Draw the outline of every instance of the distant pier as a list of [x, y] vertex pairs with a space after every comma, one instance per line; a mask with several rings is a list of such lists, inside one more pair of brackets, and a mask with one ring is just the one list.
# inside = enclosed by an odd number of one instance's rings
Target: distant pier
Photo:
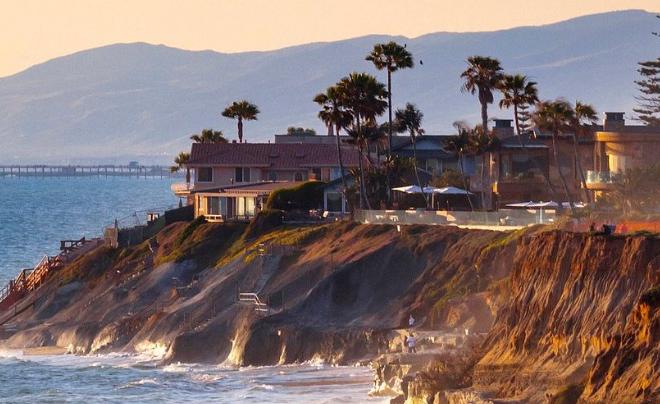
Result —
[[169, 166], [147, 165], [144, 166], [140, 165], [0, 165], [0, 178], [14, 178], [25, 177], [38, 178], [67, 177], [108, 178], [112, 177], [145, 178], [182, 178], [185, 174], [181, 172], [171, 172]]

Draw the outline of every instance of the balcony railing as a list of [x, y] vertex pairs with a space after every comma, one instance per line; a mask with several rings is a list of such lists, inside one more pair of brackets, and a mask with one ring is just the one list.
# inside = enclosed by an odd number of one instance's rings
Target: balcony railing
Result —
[[176, 193], [174, 194], [184, 193], [191, 190], [192, 189], [192, 185], [191, 183], [187, 183], [183, 182], [185, 183], [175, 183], [171, 185], [171, 190]]
[[608, 171], [597, 171], [587, 170], [586, 183], [591, 184], [610, 184], [616, 181], [620, 178], [621, 174], [616, 172]]

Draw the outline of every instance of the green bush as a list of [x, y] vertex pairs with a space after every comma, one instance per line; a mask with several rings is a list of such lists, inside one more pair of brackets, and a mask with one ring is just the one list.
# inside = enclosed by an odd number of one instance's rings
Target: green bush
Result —
[[284, 214], [284, 210], [274, 209], [264, 209], [257, 214], [251, 221], [244, 233], [243, 238], [247, 240], [260, 236], [268, 232], [274, 228], [282, 224]]
[[323, 206], [323, 188], [324, 183], [319, 181], [308, 181], [290, 188], [280, 189], [271, 193], [266, 204], [266, 209], [278, 209], [286, 211], [298, 209], [317, 209]]
[[199, 216], [191, 222], [187, 226], [177, 239], [176, 245], [179, 246], [202, 224], [207, 222], [203, 216]]

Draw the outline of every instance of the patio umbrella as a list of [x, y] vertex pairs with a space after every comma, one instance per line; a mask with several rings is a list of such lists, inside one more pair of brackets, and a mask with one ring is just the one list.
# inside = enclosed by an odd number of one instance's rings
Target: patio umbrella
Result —
[[466, 190], [465, 190], [451, 186], [447, 186], [449, 187], [440, 188], [436, 188], [434, 192], [435, 193], [439, 194], [454, 195], [472, 195], [472, 193]]
[[[408, 193], [422, 193], [422, 188], [416, 185], [411, 185], [407, 186], [404, 186], [400, 187], [392, 188], [392, 190], [397, 191]], [[429, 192], [425, 191], [423, 192], [427, 193]]]
[[509, 207], [520, 208], [528, 208], [532, 205], [536, 203], [532, 201], [527, 201], [529, 202], [523, 202], [507, 204], [505, 206]]

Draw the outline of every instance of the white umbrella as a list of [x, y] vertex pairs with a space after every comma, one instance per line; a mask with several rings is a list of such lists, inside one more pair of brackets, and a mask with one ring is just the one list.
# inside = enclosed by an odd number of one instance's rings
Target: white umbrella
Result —
[[506, 204], [507, 207], [528, 208], [531, 206], [529, 205], [533, 205], [536, 203], [532, 201], [527, 201], [529, 202], [524, 202], [516, 203]]
[[441, 194], [445, 194], [450, 195], [448, 194], [467, 195], [472, 195], [472, 193], [468, 191], [458, 188], [451, 186], [447, 186], [449, 187], [440, 188], [436, 188], [434, 192], [434, 193]]
[[[392, 190], [397, 191], [408, 193], [423, 193], [422, 188], [416, 185], [411, 185], [407, 186], [404, 186], [400, 187], [392, 188]], [[429, 192], [423, 191], [427, 193]]]

